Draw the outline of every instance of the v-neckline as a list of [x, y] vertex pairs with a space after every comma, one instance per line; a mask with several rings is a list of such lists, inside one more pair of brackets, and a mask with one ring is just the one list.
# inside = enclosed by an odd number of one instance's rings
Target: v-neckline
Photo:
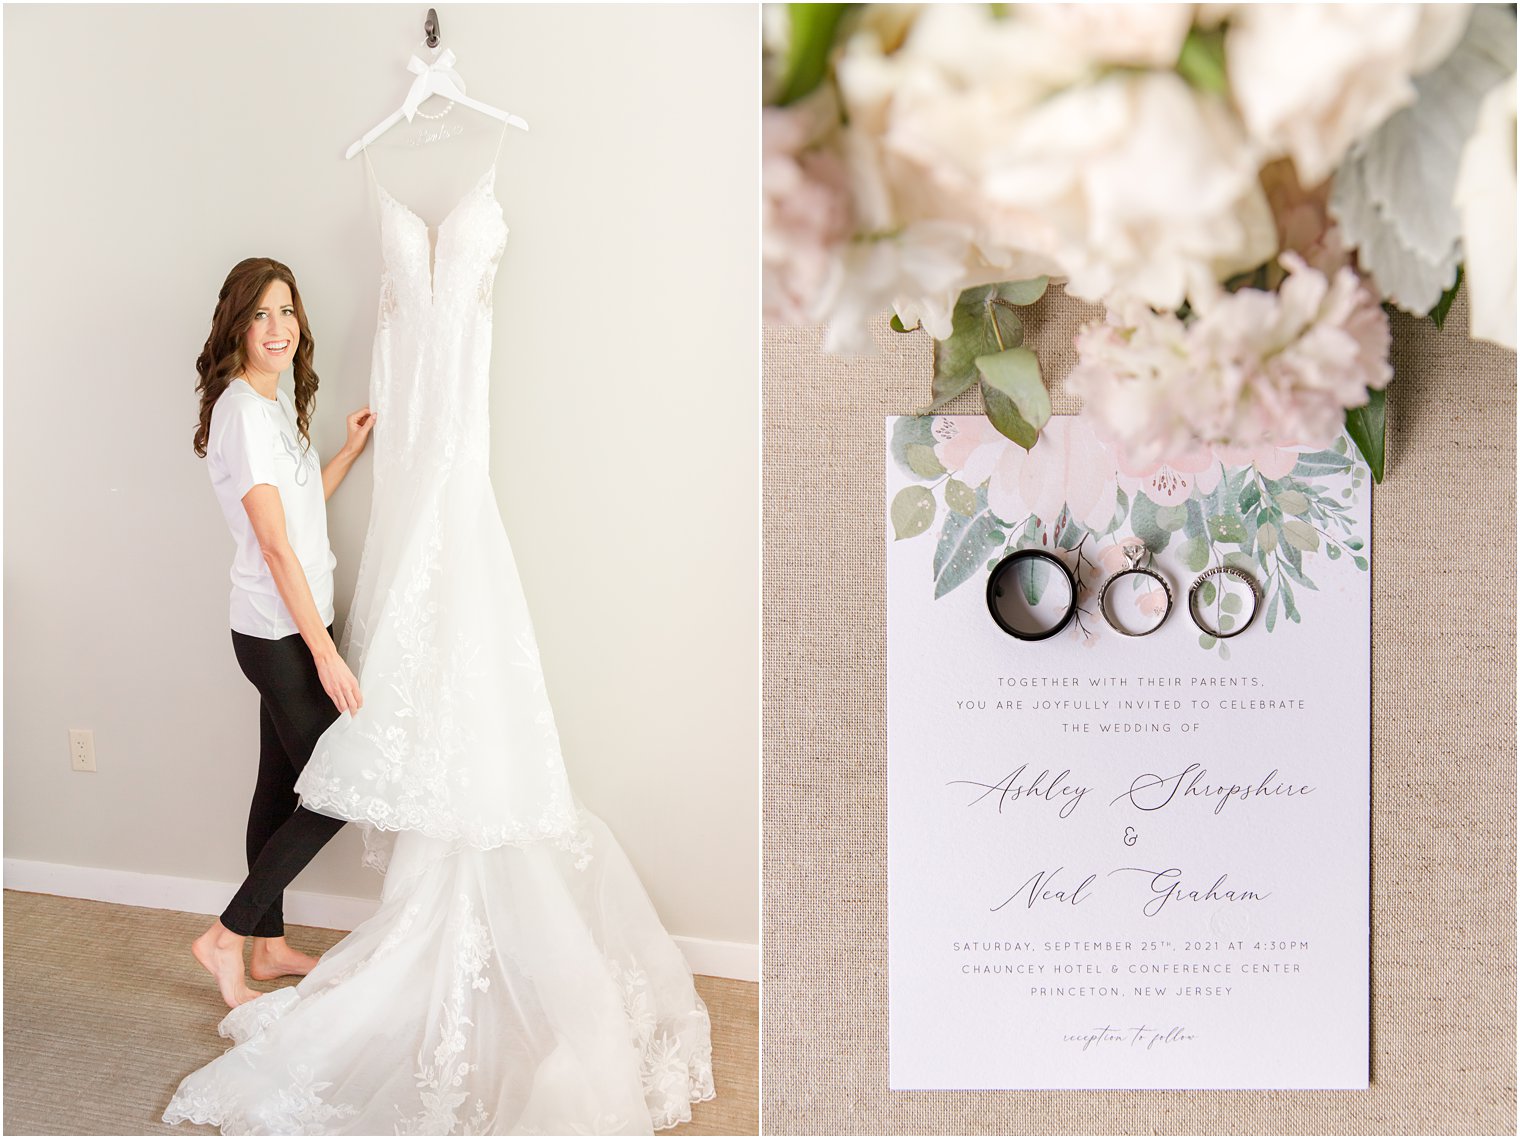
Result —
[[460, 197], [437, 226], [433, 228], [411, 208], [383, 186], [377, 177], [373, 179], [378, 190], [422, 227], [429, 249], [428, 280], [430, 305], [436, 296], [436, 266], [437, 246], [441, 243], [442, 233], [464, 204], [478, 192], [484, 183], [494, 175], [496, 168], [494, 164], [487, 168], [471, 187]]

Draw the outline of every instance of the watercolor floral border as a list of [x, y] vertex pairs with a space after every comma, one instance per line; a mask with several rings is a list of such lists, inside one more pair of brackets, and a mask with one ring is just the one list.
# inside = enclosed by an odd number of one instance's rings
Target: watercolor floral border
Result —
[[[1102, 622], [1094, 620], [1093, 599], [1103, 578], [1121, 567], [1120, 542], [1138, 538], [1155, 558], [1171, 548], [1184, 568], [1197, 574], [1211, 565], [1234, 565], [1250, 574], [1259, 585], [1264, 629], [1270, 633], [1284, 620], [1299, 623], [1298, 590], [1318, 590], [1312, 574], [1317, 558], [1347, 559], [1366, 572], [1365, 541], [1350, 514], [1370, 474], [1344, 433], [1328, 449], [1306, 452], [1271, 447], [1243, 453], [1208, 448], [1140, 469], [1108, 450], [1082, 421], [1073, 419], [1033, 451], [1024, 451], [979, 416], [904, 416], [893, 421], [889, 448], [895, 464], [912, 482], [893, 495], [889, 512], [894, 541], [935, 533], [932, 579], [935, 599], [948, 595], [1017, 549], [1043, 548], [1064, 553], [1077, 575], [1083, 597], [1071, 634], [1092, 644]], [[1243, 611], [1241, 600], [1204, 583], [1199, 601], [1216, 607], [1217, 627], [1228, 632]], [[1229, 658], [1227, 642], [1200, 633], [1200, 646]], [[1030, 603], [1036, 603], [1044, 582], [1038, 575], [1025, 580]]]

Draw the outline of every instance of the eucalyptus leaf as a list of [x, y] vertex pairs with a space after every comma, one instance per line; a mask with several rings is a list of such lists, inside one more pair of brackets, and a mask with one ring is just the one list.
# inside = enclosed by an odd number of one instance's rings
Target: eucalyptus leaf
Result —
[[[1038, 361], [1033, 353], [1025, 348], [1018, 347], [979, 357], [974, 361], [981, 377], [984, 402], [990, 390], [1006, 400], [1007, 405], [996, 399], [986, 403], [988, 414], [999, 431], [1028, 450], [1033, 446], [1040, 430], [1049, 420], [1051, 413], [1050, 399], [1041, 376]], [[999, 405], [995, 415], [993, 405]]]
[[1027, 450], [1032, 448], [1038, 440], [1038, 429], [1023, 418], [1014, 402], [995, 389], [984, 385], [981, 389], [985, 410], [989, 420], [999, 432]]
[[1291, 545], [1302, 551], [1313, 551], [1319, 548], [1319, 534], [1311, 525], [1297, 518], [1284, 520], [1282, 528], [1283, 538]]
[[1236, 594], [1226, 594], [1221, 600], [1221, 608], [1227, 614], [1237, 615], [1241, 613], [1244, 607], [1243, 602], [1240, 596]]
[[976, 357], [998, 353], [1019, 346], [1023, 343], [1023, 325], [1012, 305], [1029, 304], [1043, 295], [1047, 285], [1046, 277], [1033, 280], [975, 287], [962, 292], [952, 312], [952, 333], [947, 339], [935, 342], [931, 401], [928, 410], [938, 410], [969, 389], [981, 377], [976, 365]]
[[938, 458], [933, 447], [925, 444], [916, 443], [905, 446], [905, 455], [908, 466], [913, 473], [921, 478], [933, 480], [947, 473]]
[[1275, 628], [1279, 605], [1279, 594], [1274, 592], [1268, 603], [1265, 618], [1266, 631], [1270, 632]]
[[1306, 496], [1301, 492], [1294, 490], [1284, 490], [1274, 497], [1275, 503], [1285, 514], [1302, 515], [1308, 512], [1310, 505]]
[[936, 506], [933, 496], [927, 488], [920, 486], [910, 486], [904, 488], [894, 497], [890, 512], [897, 541], [914, 537], [926, 531], [932, 523], [935, 516]]
[[1186, 503], [1177, 505], [1157, 506], [1155, 515], [1157, 524], [1166, 530], [1173, 532], [1181, 530], [1187, 522], [1188, 512]]
[[1346, 429], [1371, 471], [1374, 482], [1380, 483], [1384, 478], [1386, 414], [1386, 394], [1384, 390], [1368, 389], [1368, 402], [1364, 407], [1348, 408], [1346, 412]]
[[1237, 544], [1243, 542], [1246, 536], [1243, 521], [1240, 517], [1233, 515], [1216, 515], [1208, 519], [1208, 526], [1211, 534], [1217, 542], [1233, 543]]
[[1238, 500], [1239, 509], [1243, 514], [1247, 514], [1254, 510], [1261, 500], [1261, 491], [1259, 483], [1253, 480], [1242, 491]]
[[1131, 504], [1130, 515], [1130, 524], [1133, 534], [1138, 538], [1155, 554], [1165, 550], [1171, 541], [1171, 532], [1160, 526], [1157, 521], [1157, 507], [1143, 492], [1136, 492]]
[[975, 515], [978, 509], [976, 493], [969, 486], [952, 477], [946, 482], [944, 495], [946, 506], [955, 513], [968, 517]]
[[915, 477], [921, 477], [913, 468], [908, 457], [908, 448], [917, 445], [926, 446], [932, 449], [936, 441], [932, 433], [934, 417], [926, 416], [900, 416], [893, 421], [890, 450], [893, 459], [904, 472]]
[[1208, 563], [1209, 555], [1209, 547], [1207, 541], [1201, 537], [1188, 540], [1180, 547], [1180, 556], [1185, 566], [1194, 573], [1202, 571]]
[[1279, 537], [1279, 532], [1276, 526], [1269, 522], [1264, 522], [1257, 529], [1257, 547], [1262, 554], [1269, 554], [1276, 548]]

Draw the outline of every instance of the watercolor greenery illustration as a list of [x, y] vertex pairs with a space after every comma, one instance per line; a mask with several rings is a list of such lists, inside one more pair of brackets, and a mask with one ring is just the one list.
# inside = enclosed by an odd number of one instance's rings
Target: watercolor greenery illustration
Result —
[[[1370, 472], [1344, 433], [1328, 450], [1308, 452], [1268, 449], [1243, 456], [1199, 452], [1180, 460], [1131, 471], [1102, 445], [1081, 420], [1071, 420], [1063, 433], [1049, 433], [1041, 448], [1029, 452], [1006, 439], [981, 417], [928, 415], [895, 419], [889, 444], [894, 463], [912, 482], [894, 495], [889, 512], [895, 541], [911, 540], [933, 532], [932, 578], [935, 599], [944, 597], [1018, 549], [1043, 548], [1064, 556], [1078, 577], [1081, 596], [1072, 634], [1090, 642], [1097, 632], [1095, 597], [1102, 579], [1120, 567], [1119, 543], [1139, 539], [1155, 558], [1168, 550], [1192, 574], [1219, 564], [1238, 566], [1258, 584], [1264, 629], [1274, 631], [1283, 620], [1300, 623], [1299, 591], [1315, 591], [1316, 559], [1346, 560], [1366, 572], [1365, 543], [1350, 512]], [[1198, 598], [1216, 629], [1227, 632], [1247, 615], [1242, 594], [1203, 584]], [[1037, 604], [1049, 577], [1038, 562], [1020, 583], [1030, 604]], [[1200, 633], [1199, 645], [1229, 659], [1227, 643]], [[1182, 584], [1177, 601], [1186, 604], [1186, 582]]]

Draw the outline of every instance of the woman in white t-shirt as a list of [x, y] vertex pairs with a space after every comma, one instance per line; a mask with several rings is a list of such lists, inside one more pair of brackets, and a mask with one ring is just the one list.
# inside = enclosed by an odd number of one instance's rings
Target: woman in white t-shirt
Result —
[[[333, 555], [328, 541], [325, 503], [366, 445], [375, 416], [365, 407], [347, 416], [347, 441], [324, 468], [306, 433], [319, 381], [313, 367], [313, 341], [293, 275], [285, 265], [267, 258], [250, 258], [233, 267], [221, 289], [207, 342], [197, 362], [201, 408], [194, 450], [206, 458], [212, 486], [234, 540], [229, 620], [238, 664], [261, 696], [259, 772], [247, 828], [248, 877], [221, 916], [191, 947], [196, 959], [213, 975], [226, 1002], [233, 1007], [258, 995], [247, 986], [243, 965], [243, 938], [254, 937], [249, 971], [256, 980], [309, 972], [317, 961], [284, 942], [282, 891], [345, 821], [298, 807], [294, 784], [320, 736], [341, 712], [353, 712], [363, 704], [357, 681], [337, 651], [333, 635]], [[278, 388], [279, 375], [293, 369], [295, 398]]]

